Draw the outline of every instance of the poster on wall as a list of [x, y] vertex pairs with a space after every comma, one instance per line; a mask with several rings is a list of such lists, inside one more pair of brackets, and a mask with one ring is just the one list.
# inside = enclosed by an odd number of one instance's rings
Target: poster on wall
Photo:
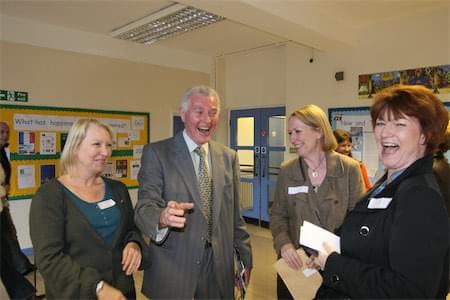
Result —
[[40, 153], [43, 154], [56, 154], [56, 133], [54, 132], [41, 132], [40, 135]]
[[365, 99], [372, 98], [374, 94], [385, 88], [396, 84], [417, 85], [422, 85], [430, 89], [437, 94], [446, 94], [450, 93], [450, 65], [443, 65], [439, 66], [426, 67], [396, 71], [385, 72], [359, 75], [358, 86], [358, 94], [360, 99]]
[[22, 131], [18, 133], [19, 137], [18, 142], [18, 149], [20, 154], [28, 155], [36, 153], [35, 152], [35, 133], [33, 132], [24, 132]]
[[117, 160], [116, 163], [116, 171], [115, 173], [117, 178], [122, 178], [127, 177], [128, 169], [127, 160]]
[[22, 189], [31, 188], [35, 187], [35, 169], [34, 165], [20, 165], [17, 167], [18, 187]]
[[55, 178], [56, 174], [55, 169], [55, 165], [41, 165], [40, 168], [40, 183], [43, 184], [48, 183], [51, 179]]

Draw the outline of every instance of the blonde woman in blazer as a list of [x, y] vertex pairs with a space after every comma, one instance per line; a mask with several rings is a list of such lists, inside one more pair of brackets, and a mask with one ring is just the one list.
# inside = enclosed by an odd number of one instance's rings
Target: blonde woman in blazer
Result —
[[[283, 258], [292, 269], [299, 269], [303, 264], [296, 251], [300, 247], [299, 242], [300, 227], [304, 221], [308, 221], [332, 232], [341, 225], [348, 211], [352, 209], [363, 194], [365, 189], [358, 162], [353, 159], [335, 152], [337, 143], [325, 114], [320, 108], [314, 105], [308, 105], [297, 110], [290, 115], [288, 122], [288, 131], [290, 142], [297, 151], [298, 157], [282, 165], [278, 179], [275, 195], [275, 199], [270, 212], [270, 227], [274, 242], [274, 247], [278, 256]], [[289, 299], [293, 298], [279, 276], [277, 282], [277, 293], [279, 299]]]

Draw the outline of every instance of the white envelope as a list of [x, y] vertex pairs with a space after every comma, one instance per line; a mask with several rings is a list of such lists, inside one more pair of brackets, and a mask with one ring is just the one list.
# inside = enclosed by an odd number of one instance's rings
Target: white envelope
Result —
[[319, 251], [325, 252], [322, 243], [327, 242], [335, 248], [337, 253], [341, 253], [340, 242], [340, 237], [322, 228], [307, 221], [304, 221], [302, 226], [300, 228], [300, 244], [313, 249]]

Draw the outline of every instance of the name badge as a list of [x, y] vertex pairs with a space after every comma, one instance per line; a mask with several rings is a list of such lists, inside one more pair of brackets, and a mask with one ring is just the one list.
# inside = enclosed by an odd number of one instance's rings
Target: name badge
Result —
[[370, 209], [386, 209], [392, 200], [392, 198], [371, 198], [369, 202], [368, 207]]
[[297, 186], [295, 187], [288, 187], [288, 194], [291, 195], [302, 193], [308, 193], [308, 186]]
[[97, 206], [102, 210], [112, 207], [117, 203], [114, 200], [110, 199], [103, 201], [98, 203]]

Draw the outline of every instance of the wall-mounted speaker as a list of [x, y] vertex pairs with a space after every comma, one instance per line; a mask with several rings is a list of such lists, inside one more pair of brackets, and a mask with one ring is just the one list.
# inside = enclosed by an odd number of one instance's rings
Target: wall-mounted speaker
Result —
[[336, 81], [340, 81], [344, 80], [344, 73], [342, 70], [341, 72], [337, 72], [335, 73], [335, 77]]

